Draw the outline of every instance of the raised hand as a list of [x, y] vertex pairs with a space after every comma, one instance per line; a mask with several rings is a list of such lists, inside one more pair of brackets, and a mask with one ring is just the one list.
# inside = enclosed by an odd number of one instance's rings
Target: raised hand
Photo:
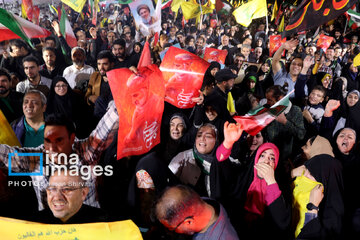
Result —
[[235, 123], [229, 123], [227, 120], [224, 125], [224, 141], [223, 143], [225, 148], [229, 149], [232, 148], [233, 144], [239, 139], [242, 134], [243, 130], [241, 127], [242, 126], [238, 123], [234, 124]]
[[299, 40], [295, 39], [293, 39], [286, 41], [282, 46], [287, 50], [291, 50], [289, 49], [295, 50], [299, 43]]
[[191, 99], [192, 101], [193, 102], [198, 104], [196, 105], [200, 105], [203, 104], [204, 100], [204, 94], [199, 90], [200, 95], [198, 96], [200, 97], [195, 97]]
[[306, 56], [303, 62], [303, 68], [304, 68], [308, 69], [310, 66], [314, 64], [314, 59], [313, 57], [308, 55], [309, 56]]
[[53, 20], [51, 25], [55, 32], [58, 37], [60, 37], [62, 35], [61, 32], [59, 23], [55, 20]]
[[340, 101], [338, 100], [330, 99], [326, 105], [324, 115], [326, 117], [331, 117], [333, 113], [333, 111], [337, 109], [340, 105]]

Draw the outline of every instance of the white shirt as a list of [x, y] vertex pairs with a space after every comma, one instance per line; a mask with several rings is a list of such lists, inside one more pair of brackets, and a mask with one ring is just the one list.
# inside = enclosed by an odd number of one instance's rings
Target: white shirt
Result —
[[67, 80], [71, 88], [73, 89], [78, 85], [81, 83], [90, 79], [90, 75], [95, 71], [94, 68], [88, 65], [84, 65], [80, 70], [75, 67], [75, 65], [72, 65], [64, 69], [63, 76], [66, 80]]

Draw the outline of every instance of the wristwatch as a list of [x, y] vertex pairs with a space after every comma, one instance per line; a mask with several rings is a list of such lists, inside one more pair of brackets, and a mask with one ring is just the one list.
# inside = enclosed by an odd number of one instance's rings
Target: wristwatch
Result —
[[319, 211], [319, 207], [314, 205], [313, 203], [309, 202], [306, 207], [309, 211], [316, 209], [315, 210]]

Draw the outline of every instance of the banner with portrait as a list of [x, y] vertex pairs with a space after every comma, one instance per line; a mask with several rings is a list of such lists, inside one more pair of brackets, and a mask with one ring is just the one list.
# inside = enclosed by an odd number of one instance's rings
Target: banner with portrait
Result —
[[136, 28], [140, 30], [141, 33], [145, 36], [151, 35], [161, 31], [161, 1], [158, 1], [158, 3], [155, 10], [151, 0], [138, 0], [131, 2], [129, 5], [130, 8], [136, 24]]
[[[282, 44], [286, 42], [286, 38], [283, 38], [283, 40], [281, 35], [273, 35], [269, 37], [269, 44], [270, 42], [269, 53], [270, 57], [273, 57], [273, 54], [279, 49]], [[285, 54], [285, 49], [282, 54], [283, 57]]]
[[319, 37], [319, 38], [317, 42], [317, 47], [318, 47], [324, 51], [325, 53], [326, 51], [330, 46], [334, 38], [323, 34], [322, 33]]
[[174, 47], [170, 47], [165, 56], [160, 66], [160, 70], [162, 71], [165, 83], [165, 101], [179, 108], [191, 108], [195, 106], [195, 103], [191, 99], [199, 96], [199, 91], [202, 85], [204, 75], [207, 69], [211, 65], [207, 61], [185, 50]]
[[140, 67], [137, 74], [125, 68], [111, 70], [107, 74], [112, 93], [113, 94], [119, 117], [118, 143], [117, 150], [117, 159], [133, 155], [140, 155], [147, 152], [160, 142], [160, 128], [162, 116], [164, 108], [164, 99], [165, 93], [164, 82], [162, 74], [158, 67], [154, 64], [146, 67]]
[[206, 61], [210, 62], [215, 61], [221, 64], [225, 64], [225, 60], [228, 53], [228, 51], [227, 50], [223, 50], [211, 48], [205, 48], [205, 51], [203, 59]]

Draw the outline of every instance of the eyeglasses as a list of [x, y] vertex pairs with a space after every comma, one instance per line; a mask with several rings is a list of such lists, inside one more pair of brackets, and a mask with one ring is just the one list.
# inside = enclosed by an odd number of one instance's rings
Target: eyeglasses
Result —
[[63, 85], [56, 85], [55, 88], [65, 88], [69, 87], [65, 84]]
[[50, 195], [54, 194], [58, 191], [60, 191], [60, 193], [64, 195], [68, 195], [72, 193], [74, 191], [78, 189], [84, 188], [82, 187], [75, 187], [77, 188], [69, 187], [60, 188], [52, 187], [47, 187], [46, 190]]
[[171, 231], [175, 232], [177, 228], [179, 228], [187, 219], [191, 219], [195, 216], [189, 216], [185, 218], [184, 218], [181, 222], [180, 221], [174, 229], [168, 229]]

